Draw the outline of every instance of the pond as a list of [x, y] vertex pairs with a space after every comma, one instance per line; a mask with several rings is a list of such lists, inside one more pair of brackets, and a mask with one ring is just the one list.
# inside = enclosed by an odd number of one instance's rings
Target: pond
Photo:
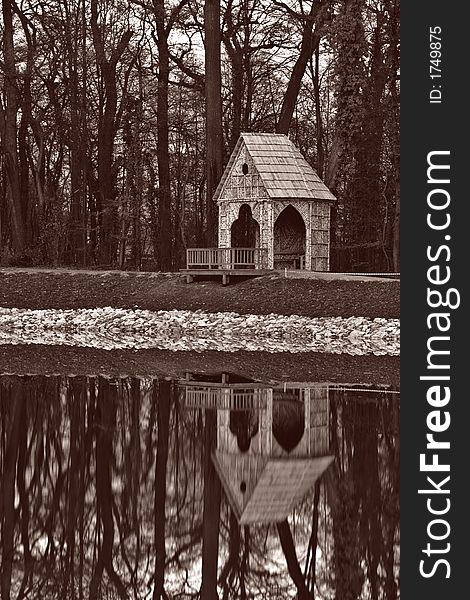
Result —
[[[166, 354], [166, 363], [160, 355], [158, 372], [129, 377], [100, 371], [101, 357], [92, 373], [89, 362], [70, 377], [70, 367], [55, 358], [54, 373], [32, 361], [0, 377], [1, 567], [1, 598], [248, 598], [259, 599], [300, 598], [384, 598], [391, 600], [399, 597], [399, 383], [377, 375], [381, 369], [371, 361], [370, 371], [360, 362], [354, 382], [350, 375], [353, 370], [324, 372], [313, 381], [308, 379], [307, 357], [288, 363], [278, 381], [256, 352], [248, 360], [233, 369], [208, 368], [203, 354], [198, 360], [183, 353]], [[170, 366], [177, 356], [178, 368]]]

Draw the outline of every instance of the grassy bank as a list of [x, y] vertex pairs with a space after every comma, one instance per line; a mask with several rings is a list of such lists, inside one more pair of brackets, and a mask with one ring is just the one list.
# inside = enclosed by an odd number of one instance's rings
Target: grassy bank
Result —
[[225, 311], [260, 314], [278, 313], [287, 315], [296, 314], [313, 317], [318, 316], [354, 316], [398, 318], [400, 284], [397, 280], [381, 281], [365, 281], [301, 279], [286, 279], [278, 275], [272, 275], [235, 283], [225, 287], [218, 281], [202, 281], [187, 285], [182, 275], [174, 274], [108, 272], [98, 273], [68, 272], [60, 270], [49, 272], [2, 270], [0, 274], [0, 307], [40, 309], [51, 308], [90, 308], [108, 306], [123, 308], [137, 308], [151, 310], [202, 310], [210, 312]]

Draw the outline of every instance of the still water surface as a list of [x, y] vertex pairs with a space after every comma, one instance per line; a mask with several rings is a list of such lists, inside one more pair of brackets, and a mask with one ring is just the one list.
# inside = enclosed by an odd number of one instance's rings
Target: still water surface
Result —
[[301, 382], [268, 384], [225, 372], [208, 376], [190, 372], [180, 380], [171, 379], [44, 376], [0, 376], [0, 516], [1, 600], [12, 598], [128, 598], [277, 599], [284, 598], [353, 600], [359, 598], [392, 600], [398, 597], [399, 535], [399, 392], [390, 388]]

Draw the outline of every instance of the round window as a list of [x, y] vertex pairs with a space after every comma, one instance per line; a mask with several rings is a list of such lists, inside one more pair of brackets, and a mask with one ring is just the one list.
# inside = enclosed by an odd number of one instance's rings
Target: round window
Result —
[[249, 168], [248, 169], [248, 164], [246, 163], [245, 162], [242, 166], [242, 171], [244, 175], [248, 174]]

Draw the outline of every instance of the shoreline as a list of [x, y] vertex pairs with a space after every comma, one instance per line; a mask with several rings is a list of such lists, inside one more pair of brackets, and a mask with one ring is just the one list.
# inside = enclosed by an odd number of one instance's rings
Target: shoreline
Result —
[[235, 312], [239, 314], [267, 314], [296, 315], [310, 317], [358, 317], [398, 319], [400, 311], [400, 282], [392, 279], [383, 280], [331, 278], [331, 274], [326, 278], [285, 278], [277, 273], [237, 282], [225, 287], [218, 281], [200, 281], [186, 285], [184, 276], [176, 273], [101, 271], [88, 272], [64, 270], [7, 269], [0, 269], [0, 307], [26, 309], [77, 309], [106, 307], [151, 310], [181, 310], [213, 312]]
[[142, 377], [183, 378], [187, 372], [205, 374], [232, 373], [266, 383], [277, 383], [299, 381], [320, 383], [363, 384], [383, 384], [399, 390], [400, 382], [400, 361], [398, 356], [380, 355], [361, 355], [305, 353], [301, 355], [289, 353], [246, 352], [242, 351], [230, 353], [217, 351], [195, 352], [171, 352], [152, 349], [135, 351], [130, 349], [117, 351], [61, 346], [12, 346], [0, 345], [0, 374], [30, 376], [38, 375], [97, 376], [116, 378], [131, 376]]
[[0, 344], [23, 345], [29, 344], [50, 345], [64, 345], [112, 350], [129, 349], [139, 350], [152, 348], [173, 351], [256, 351], [304, 353], [308, 352], [350, 354], [399, 354], [400, 340], [400, 328], [398, 319], [390, 319], [355, 317], [304, 317], [297, 315], [242, 315], [231, 312], [212, 313], [199, 311], [143, 311], [139, 309], [119, 309], [106, 307], [91, 309], [58, 309], [40, 310], [0, 308]]
[[[286, 279], [276, 274], [239, 282], [224, 288], [219, 282], [209, 281], [186, 284], [183, 276], [173, 273], [95, 271], [91, 274], [60, 269], [45, 273], [40, 270], [1, 269], [0, 274], [0, 307], [36, 310], [57, 309], [92, 309], [109, 306], [134, 310], [180, 310], [267, 315], [274, 313], [287, 316], [342, 318], [358, 317], [388, 319], [398, 319], [400, 311], [400, 282], [396, 280], [372, 281], [329, 279]], [[200, 352], [139, 349], [106, 350], [76, 346], [0, 345], [0, 373], [7, 375], [62, 375], [120, 377], [124, 375], [144, 377], [153, 376], [172, 378], [183, 376], [185, 372], [219, 373], [232, 372], [266, 382], [310, 381], [314, 382], [391, 384], [398, 389], [400, 378], [400, 356], [366, 354], [362, 355], [282, 352], [278, 353], [237, 351], [231, 352], [208, 350]]]

